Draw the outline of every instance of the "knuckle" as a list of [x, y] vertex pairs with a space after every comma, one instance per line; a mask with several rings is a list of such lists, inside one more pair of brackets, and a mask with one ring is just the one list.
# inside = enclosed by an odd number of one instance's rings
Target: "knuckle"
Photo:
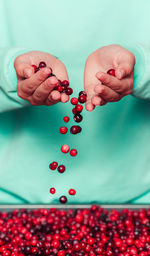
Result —
[[32, 97], [33, 101], [37, 103], [41, 103], [43, 100], [42, 101], [42, 96], [40, 92], [36, 92]]

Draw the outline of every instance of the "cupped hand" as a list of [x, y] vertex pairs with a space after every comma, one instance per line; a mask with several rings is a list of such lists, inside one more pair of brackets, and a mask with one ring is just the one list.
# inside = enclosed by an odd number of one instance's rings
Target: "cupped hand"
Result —
[[[18, 96], [24, 99], [29, 101], [33, 105], [47, 105], [49, 106], [57, 103], [61, 101], [61, 102], [65, 103], [69, 100], [69, 96], [56, 90], [53, 90], [58, 82], [58, 79], [62, 81], [65, 80], [69, 81], [67, 71], [64, 64], [54, 56], [48, 53], [37, 51], [33, 51], [20, 55], [15, 59], [14, 64], [18, 80], [17, 89]], [[41, 69], [35, 73], [32, 65], [38, 66], [41, 61], [45, 62], [47, 66]], [[57, 77], [53, 76], [49, 77], [52, 71]]]
[[[133, 88], [133, 78], [134, 72], [135, 58], [133, 54], [129, 51], [119, 45], [111, 45], [105, 46], [100, 48], [94, 52], [87, 58], [85, 66], [84, 77], [84, 83], [85, 91], [87, 94], [86, 110], [91, 111], [97, 106], [101, 106], [109, 102], [114, 102], [118, 101], [123, 97], [131, 93]], [[115, 77], [106, 73], [110, 69], [115, 69]]]

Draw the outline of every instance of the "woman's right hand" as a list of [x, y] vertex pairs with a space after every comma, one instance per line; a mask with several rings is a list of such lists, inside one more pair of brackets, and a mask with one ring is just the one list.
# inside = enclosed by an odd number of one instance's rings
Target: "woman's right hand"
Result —
[[[17, 89], [18, 96], [23, 99], [27, 100], [33, 105], [45, 105], [49, 106], [57, 103], [61, 101], [61, 102], [65, 103], [69, 100], [69, 96], [56, 90], [53, 90], [57, 83], [58, 83], [58, 79], [62, 81], [65, 80], [69, 81], [67, 71], [64, 64], [59, 60], [55, 57], [48, 53], [37, 51], [33, 51], [20, 55], [15, 59], [14, 64], [18, 80]], [[41, 69], [35, 73], [32, 65], [38, 66], [41, 61], [43, 61], [46, 63], [47, 67]], [[51, 69], [56, 76], [47, 77], [51, 74]]]

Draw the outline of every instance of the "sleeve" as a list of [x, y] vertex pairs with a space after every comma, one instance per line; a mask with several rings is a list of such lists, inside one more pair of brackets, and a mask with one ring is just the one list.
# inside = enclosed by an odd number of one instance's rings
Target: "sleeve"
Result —
[[30, 105], [31, 104], [27, 101], [22, 99], [17, 95], [17, 77], [16, 72], [14, 66], [14, 61], [17, 56], [26, 52], [28, 51], [24, 49], [14, 48], [1, 48], [0, 51], [0, 113], [23, 107]]
[[126, 47], [129, 50], [134, 54], [136, 61], [135, 67], [134, 70], [134, 79], [132, 95], [136, 97], [149, 100], [150, 98], [150, 47], [142, 44], [137, 44], [135, 47], [131, 48]]

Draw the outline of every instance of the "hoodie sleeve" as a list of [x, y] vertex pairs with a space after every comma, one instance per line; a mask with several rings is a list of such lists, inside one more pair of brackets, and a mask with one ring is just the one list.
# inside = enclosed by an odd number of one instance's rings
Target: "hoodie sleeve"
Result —
[[24, 49], [14, 48], [1, 48], [0, 51], [0, 99], [0, 113], [23, 107], [30, 105], [31, 104], [27, 101], [22, 99], [17, 95], [17, 77], [16, 72], [14, 66], [14, 61], [17, 56], [26, 52], [28, 51]]
[[137, 44], [135, 47], [131, 48], [126, 48], [129, 50], [135, 55], [136, 62], [134, 70], [134, 81], [132, 95], [139, 98], [149, 100], [150, 98], [150, 47], [142, 44]]

